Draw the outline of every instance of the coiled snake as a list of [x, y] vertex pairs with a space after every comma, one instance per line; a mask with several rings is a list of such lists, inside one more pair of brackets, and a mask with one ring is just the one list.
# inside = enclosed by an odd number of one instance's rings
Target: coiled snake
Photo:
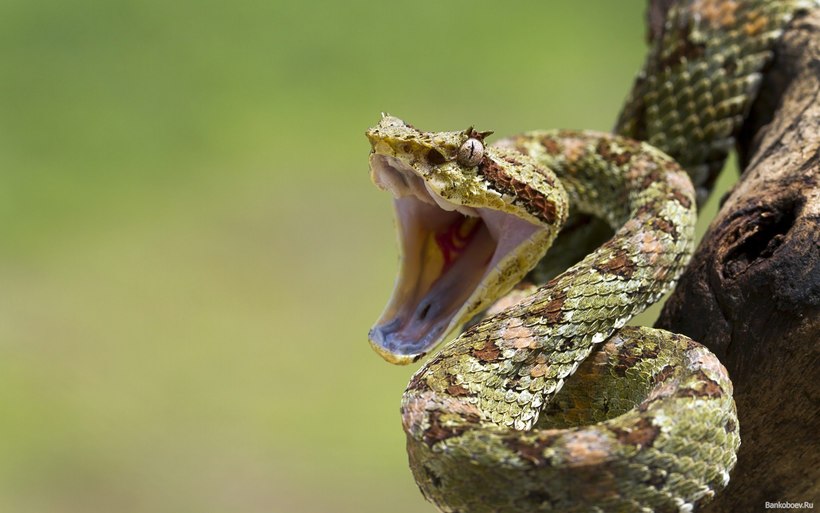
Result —
[[[403, 396], [401, 409], [412, 471], [425, 497], [445, 512], [620, 511], [691, 511], [728, 484], [740, 442], [731, 382], [715, 355], [686, 337], [648, 328], [623, 328], [626, 322], [672, 287], [691, 255], [697, 199], [703, 198], [733, 143], [733, 137], [749, 109], [775, 41], [792, 17], [817, 2], [756, 0], [690, 0], [673, 7], [625, 106], [614, 135], [584, 131], [533, 131], [484, 146], [485, 133], [474, 130], [428, 133], [388, 115], [366, 133], [372, 146], [370, 161], [373, 182], [393, 194], [402, 256], [400, 274], [387, 308], [370, 333], [370, 343], [388, 362], [407, 363], [418, 360], [451, 333], [502, 297], [486, 316], [440, 350], [415, 374]], [[603, 218], [616, 232], [608, 241], [566, 271], [539, 287], [515, 287], [541, 260], [571, 211]]]

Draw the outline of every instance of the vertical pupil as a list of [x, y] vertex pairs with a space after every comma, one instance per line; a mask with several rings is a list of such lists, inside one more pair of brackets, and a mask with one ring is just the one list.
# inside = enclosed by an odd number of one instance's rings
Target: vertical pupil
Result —
[[473, 138], [470, 138], [462, 144], [459, 150], [458, 157], [460, 162], [465, 165], [472, 166], [476, 165], [481, 161], [483, 154], [483, 147], [480, 141]]

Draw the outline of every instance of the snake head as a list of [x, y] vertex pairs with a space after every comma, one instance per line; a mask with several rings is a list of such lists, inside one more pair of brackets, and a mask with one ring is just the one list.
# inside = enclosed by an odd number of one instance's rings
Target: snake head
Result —
[[484, 137], [490, 133], [472, 129], [450, 132], [423, 132], [393, 116], [386, 115], [366, 133], [372, 147], [370, 158], [371, 177], [376, 186], [393, 194], [401, 257], [399, 274], [391, 297], [383, 313], [369, 333], [369, 340], [375, 351], [391, 363], [408, 364], [421, 358], [451, 333], [512, 288], [543, 256], [567, 216], [567, 195], [553, 173], [525, 155], [510, 150], [485, 146]]

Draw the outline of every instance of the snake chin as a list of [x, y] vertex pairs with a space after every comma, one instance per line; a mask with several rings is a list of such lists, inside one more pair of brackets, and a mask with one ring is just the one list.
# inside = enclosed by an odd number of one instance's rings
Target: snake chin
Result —
[[375, 154], [370, 158], [374, 181], [379, 187], [393, 194], [401, 254], [400, 271], [390, 300], [381, 317], [370, 331], [369, 338], [374, 349], [391, 363], [404, 364], [418, 360], [488, 304], [486, 297], [498, 297], [498, 289], [511, 286], [518, 278], [508, 285], [510, 261], [516, 262], [522, 252], [538, 244], [544, 229], [512, 214], [486, 208], [458, 204], [438, 195], [412, 167], [395, 157]]

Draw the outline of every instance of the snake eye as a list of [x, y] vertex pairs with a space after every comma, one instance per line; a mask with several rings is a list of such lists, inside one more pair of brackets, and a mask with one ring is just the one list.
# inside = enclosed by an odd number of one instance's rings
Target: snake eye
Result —
[[468, 138], [461, 146], [458, 151], [457, 159], [460, 164], [467, 167], [472, 167], [478, 165], [484, 157], [484, 147], [482, 142], [474, 138]]

